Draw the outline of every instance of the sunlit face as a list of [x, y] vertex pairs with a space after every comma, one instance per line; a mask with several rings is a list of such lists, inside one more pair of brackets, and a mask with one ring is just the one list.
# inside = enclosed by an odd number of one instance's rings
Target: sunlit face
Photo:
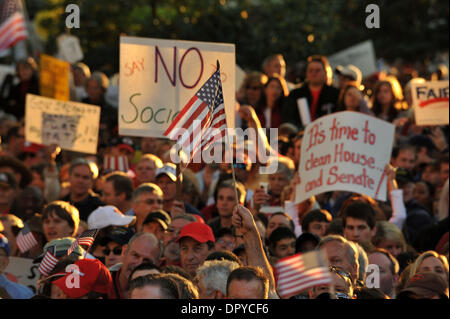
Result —
[[415, 160], [416, 156], [414, 152], [413, 151], [408, 149], [405, 149], [400, 151], [397, 157], [393, 161], [393, 166], [399, 168], [403, 168], [411, 172], [414, 168]]
[[68, 221], [61, 218], [54, 213], [50, 213], [47, 218], [43, 220], [43, 224], [44, 234], [48, 242], [54, 239], [65, 237], [69, 237], [73, 235], [74, 228], [70, 226]]
[[122, 268], [124, 271], [123, 275], [128, 278], [133, 270], [138, 266], [143, 263], [150, 263], [157, 264], [159, 260], [159, 246], [156, 241], [149, 238], [143, 237], [139, 237], [132, 242], [128, 250], [123, 249], [123, 264]]
[[428, 256], [430, 257], [425, 258], [420, 265], [417, 270], [417, 272], [433, 272], [440, 276], [446, 282], [448, 287], [448, 279], [449, 281], [448, 275], [441, 261], [437, 258], [433, 256]]
[[86, 195], [93, 186], [93, 180], [92, 173], [89, 166], [85, 165], [79, 165], [74, 167], [69, 177], [70, 185], [70, 189], [71, 193], [78, 195]]
[[215, 243], [215, 249], [216, 251], [225, 250], [232, 251], [234, 247], [234, 237], [230, 235], [226, 235], [219, 238], [217, 239]]
[[330, 266], [334, 266], [339, 267], [345, 270], [350, 273], [353, 279], [357, 278], [357, 267], [350, 262], [347, 249], [343, 243], [334, 240], [323, 244], [321, 248], [325, 251]]
[[272, 195], [276, 196], [280, 196], [283, 190], [289, 183], [289, 181], [284, 174], [280, 173], [275, 173], [277, 174], [273, 174], [269, 175], [269, 184], [270, 190]]
[[[337, 274], [333, 272], [331, 272], [331, 276], [333, 281], [334, 287], [334, 289], [336, 293], [343, 293], [349, 296], [351, 298], [353, 294], [353, 290], [351, 286], [348, 281], [345, 281], [342, 277]], [[324, 285], [319, 285], [312, 288], [311, 291], [311, 299], [314, 299], [321, 294], [326, 293], [330, 293], [330, 286], [327, 284], [322, 284]]]
[[180, 247], [180, 252], [181, 264], [184, 269], [189, 273], [194, 276], [195, 276], [197, 268], [202, 265], [207, 257], [211, 252], [211, 251], [208, 247], [207, 243], [201, 243], [189, 237], [184, 237], [179, 241]]
[[393, 274], [391, 269], [392, 265], [391, 262], [387, 256], [381, 253], [373, 253], [368, 256], [369, 264], [378, 265], [379, 269], [380, 279], [380, 288], [385, 294], [389, 296], [393, 291], [397, 284], [398, 280], [398, 275]]
[[346, 224], [344, 230], [344, 236], [346, 239], [357, 243], [362, 241], [365, 242], [370, 242], [373, 235], [375, 236], [376, 228], [371, 229], [365, 220], [352, 218], [353, 217], [346, 217]]
[[218, 193], [217, 196], [217, 201], [216, 205], [220, 216], [226, 218], [232, 217], [234, 205], [235, 207], [236, 205], [236, 197], [235, 192], [233, 189], [229, 188], [221, 188]]
[[389, 85], [385, 84], [384, 84], [382, 85], [381, 85], [377, 94], [376, 97], [378, 101], [381, 105], [387, 105], [392, 103], [394, 99], [394, 96], [391, 89]]
[[326, 76], [326, 72], [322, 63], [314, 61], [313, 61], [308, 64], [307, 68], [306, 75], [307, 82], [313, 85], [323, 85], [325, 82]]
[[282, 258], [294, 255], [295, 253], [295, 245], [296, 241], [295, 238], [285, 238], [283, 239], [282, 239], [277, 242], [275, 247], [272, 252], [274, 256], [278, 258]]
[[110, 267], [114, 265], [123, 261], [122, 248], [120, 244], [110, 241], [103, 250], [103, 253], [105, 257], [105, 266], [109, 268]]
[[352, 87], [351, 86], [346, 92], [344, 96], [344, 104], [346, 108], [346, 110], [351, 111], [356, 111], [358, 110], [359, 102], [360, 102], [359, 97], [359, 92], [356, 88]]
[[277, 228], [282, 226], [286, 227], [290, 229], [290, 224], [289, 220], [286, 216], [279, 214], [275, 215], [272, 215], [269, 220], [266, 232], [266, 238], [269, 238], [272, 232]]
[[274, 57], [269, 63], [267, 67], [267, 75], [271, 76], [273, 74], [277, 74], [284, 78], [285, 77], [286, 69], [286, 65], [285, 60], [279, 57]]
[[386, 239], [381, 241], [380, 242], [377, 246], [377, 248], [381, 248], [385, 249], [391, 253], [394, 257], [396, 257], [401, 253], [403, 252], [403, 246], [401, 243]]
[[171, 260], [180, 260], [180, 252], [179, 245], [176, 241], [180, 233], [182, 227], [192, 222], [181, 218], [179, 218], [172, 221], [164, 235], [164, 242], [163, 240], [164, 248], [164, 256]]
[[156, 222], [150, 222], [144, 225], [143, 224], [142, 231], [144, 232], [151, 233], [155, 235], [159, 240], [163, 240], [164, 238], [164, 232], [165, 232], [163, 228], [159, 223], [155, 221]]
[[124, 197], [124, 193], [123, 196], [117, 195], [116, 196], [116, 192], [114, 188], [114, 183], [110, 181], [106, 181], [103, 185], [102, 196], [102, 201], [107, 205], [112, 205], [116, 207], [120, 207], [123, 201], [120, 197]]
[[143, 192], [136, 198], [133, 204], [133, 209], [135, 213], [137, 218], [143, 221], [147, 215], [151, 212], [161, 209], [163, 204], [162, 199], [158, 194], [147, 192]]
[[155, 161], [147, 160], [141, 160], [136, 166], [136, 179], [138, 183], [138, 184], [151, 182], [149, 183], [154, 183], [155, 181], [156, 166], [154, 162]]
[[329, 227], [329, 222], [313, 221], [309, 224], [308, 230], [307, 231], [316, 235], [321, 238], [322, 237], [325, 235], [328, 225]]
[[157, 178], [156, 182], [163, 192], [163, 197], [164, 201], [170, 201], [174, 199], [176, 194], [176, 183], [166, 175], [161, 175]]

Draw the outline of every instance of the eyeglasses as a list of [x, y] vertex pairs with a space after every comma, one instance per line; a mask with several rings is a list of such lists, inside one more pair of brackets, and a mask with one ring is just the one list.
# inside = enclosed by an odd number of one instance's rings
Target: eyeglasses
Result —
[[121, 255], [122, 251], [122, 247], [117, 247], [112, 250], [111, 250], [108, 248], [103, 249], [103, 253], [105, 256], [109, 256], [110, 253], [113, 252], [113, 254], [119, 256], [117, 255]]
[[224, 245], [227, 247], [232, 248], [233, 246], [233, 242], [225, 241], [224, 239], [220, 239], [216, 242]]
[[146, 204], [153, 205], [156, 203], [160, 205], [164, 204], [163, 203], [163, 200], [161, 199], [148, 199], [144, 201]]
[[351, 282], [352, 280], [352, 278], [350, 274], [346, 271], [339, 267], [333, 266], [329, 266], [330, 273], [331, 272], [333, 272], [343, 277], [350, 279]]

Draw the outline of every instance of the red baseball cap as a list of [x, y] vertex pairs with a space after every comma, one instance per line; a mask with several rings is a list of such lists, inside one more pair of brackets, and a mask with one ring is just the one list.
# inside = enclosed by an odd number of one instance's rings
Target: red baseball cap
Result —
[[197, 241], [201, 243], [205, 243], [209, 241], [213, 242], [214, 243], [215, 242], [215, 238], [212, 230], [211, 227], [204, 223], [198, 222], [191, 222], [183, 227], [181, 230], [179, 235], [177, 239], [177, 242], [181, 240], [181, 238], [186, 237], [190, 237]]
[[[74, 265], [78, 266], [77, 270], [66, 274], [52, 283], [56, 284], [69, 298], [79, 298], [84, 296], [91, 292], [101, 293], [110, 295], [112, 291], [113, 287], [112, 277], [109, 270], [97, 259], [82, 259], [75, 262]], [[79, 285], [77, 286], [75, 282], [67, 277], [74, 276], [77, 272], [79, 275]], [[68, 288], [67, 283], [71, 283]]]
[[26, 141], [23, 145], [21, 149], [21, 153], [26, 153], [24, 152], [31, 153], [36, 153], [45, 147], [44, 145], [40, 144], [38, 144]]

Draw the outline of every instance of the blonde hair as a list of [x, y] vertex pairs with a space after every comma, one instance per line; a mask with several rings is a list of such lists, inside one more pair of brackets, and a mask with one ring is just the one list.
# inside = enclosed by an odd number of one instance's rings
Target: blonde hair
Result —
[[402, 252], [405, 252], [407, 250], [407, 246], [406, 241], [401, 230], [394, 224], [387, 221], [378, 221], [376, 225], [377, 230], [375, 235], [372, 240], [372, 242], [376, 247], [380, 244], [382, 240], [388, 240], [393, 242], [400, 243], [402, 247]]
[[425, 259], [430, 257], [434, 257], [441, 261], [441, 263], [442, 263], [446, 273], [447, 279], [449, 278], [449, 265], [447, 259], [444, 255], [441, 255], [434, 251], [432, 250], [428, 250], [430, 251], [423, 252], [415, 261], [412, 266], [411, 275], [411, 276], [415, 275], [420, 267], [420, 266]]

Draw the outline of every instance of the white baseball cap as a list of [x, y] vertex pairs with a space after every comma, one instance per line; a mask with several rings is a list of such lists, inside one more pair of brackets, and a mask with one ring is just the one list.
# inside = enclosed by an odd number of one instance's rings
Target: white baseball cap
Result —
[[338, 65], [335, 70], [337, 74], [341, 74], [350, 78], [354, 81], [356, 81], [360, 86], [362, 79], [362, 74], [359, 68], [351, 64], [350, 64], [345, 67], [341, 65]]
[[[155, 175], [155, 177], [159, 177], [159, 176], [164, 174], [168, 176], [173, 182], [176, 182], [177, 178], [176, 171], [176, 165], [172, 163], [165, 163], [163, 166], [163, 167], [157, 169]], [[180, 173], [180, 180], [182, 180], [182, 176]]]
[[127, 216], [122, 213], [117, 207], [110, 205], [107, 206], [101, 206], [94, 210], [89, 216], [87, 221], [89, 229], [101, 229], [110, 226], [126, 226], [132, 224], [136, 221], [136, 216]]

